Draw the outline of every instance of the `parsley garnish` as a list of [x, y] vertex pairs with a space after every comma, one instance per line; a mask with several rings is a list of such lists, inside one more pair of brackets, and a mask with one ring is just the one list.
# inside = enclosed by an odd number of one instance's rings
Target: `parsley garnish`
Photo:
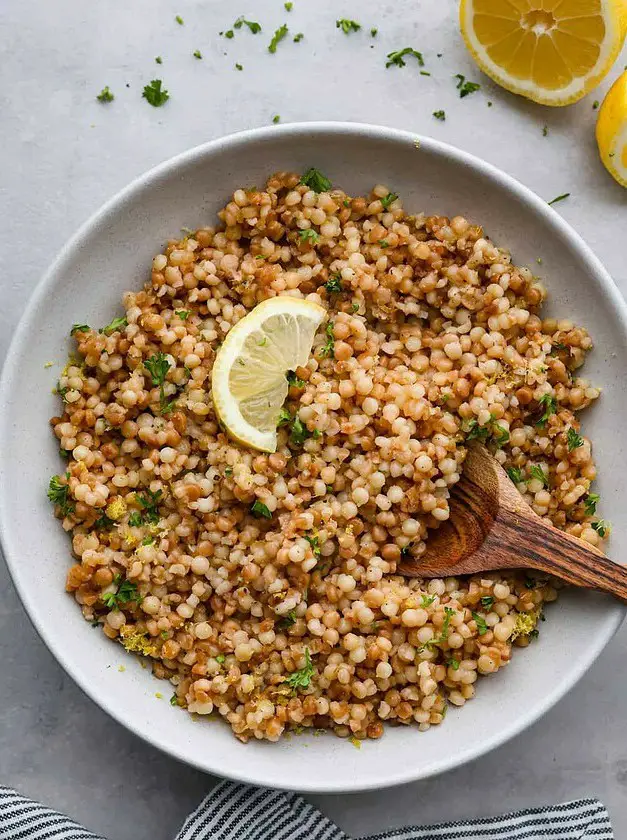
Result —
[[239, 71], [242, 71], [243, 69], [243, 65], [236, 63], [235, 65], [235, 69]]
[[371, 37], [375, 38], [379, 30], [376, 28], [371, 28], [370, 33]]
[[146, 99], [148, 103], [154, 107], [161, 107], [169, 99], [169, 95], [168, 91], [162, 88], [162, 80], [155, 79], [143, 88], [142, 96]]
[[225, 476], [229, 477], [232, 476], [233, 472], [233, 471], [232, 467], [226, 467], [224, 471]]
[[162, 490], [154, 492], [147, 488], [146, 495], [136, 493], [135, 497], [142, 509], [141, 513], [137, 514], [140, 518], [139, 522], [135, 521], [131, 522], [132, 514], [129, 518], [129, 524], [133, 525], [138, 524], [151, 523], [155, 524], [159, 522], [160, 516], [158, 509], [162, 496]]
[[284, 24], [276, 30], [270, 43], [268, 47], [268, 51], [273, 54], [276, 53], [277, 47], [281, 40], [285, 38], [288, 32], [288, 28], [286, 24]]
[[273, 124], [278, 124], [280, 121], [280, 116], [281, 115], [277, 114], [273, 116], [272, 121]]
[[302, 33], [297, 33], [293, 39], [294, 43], [298, 43], [304, 38], [304, 34], [301, 32]]
[[71, 327], [70, 335], [73, 336], [77, 333], [82, 332], [87, 332], [91, 329], [88, 325], [84, 324], [73, 324], [72, 329]]
[[421, 604], [421, 608], [425, 608], [433, 604], [437, 596], [433, 595], [423, 595], [422, 597]]
[[243, 16], [240, 16], [233, 25], [235, 29], [239, 29], [245, 24], [253, 34], [261, 33], [261, 27], [258, 22], [250, 21], [246, 20]]
[[122, 330], [128, 325], [128, 321], [126, 316], [115, 318], [106, 326], [101, 329], [100, 332], [108, 336], [110, 336], [113, 332]]
[[487, 624], [484, 618], [477, 613], [473, 611], [471, 614], [476, 623], [478, 632], [480, 636], [484, 635], [488, 630]]
[[234, 31], [231, 29], [224, 32], [224, 37], [228, 39], [233, 39], [234, 37]]
[[481, 85], [477, 83], [466, 81], [465, 76], [461, 74], [457, 74], [453, 77], [459, 80], [456, 86], [459, 91], [460, 98], [463, 98], [480, 89]]
[[319, 540], [318, 536], [305, 534], [304, 537], [310, 545], [312, 549], [312, 552], [316, 558], [319, 558], [321, 554], [319, 544]]
[[560, 195], [549, 201], [548, 200], [548, 205], [552, 205], [561, 201], [569, 197], [571, 193], [565, 193]]
[[285, 10], [289, 12], [293, 9], [293, 2], [285, 2], [284, 5]]
[[482, 606], [487, 610], [490, 610], [494, 603], [494, 597], [490, 596], [484, 596], [480, 598]]
[[197, 59], [202, 59], [202, 52], [201, 54], [200, 50], [196, 50], [193, 52], [193, 56]]
[[549, 482], [548, 477], [540, 465], [535, 464], [530, 467], [530, 473], [532, 477], [538, 480], [542, 483], [544, 487], [549, 487]]
[[535, 425], [539, 427], [544, 427], [549, 417], [556, 413], [558, 406], [556, 398], [548, 394], [544, 394], [539, 401], [540, 406], [542, 406], [544, 410], [540, 418]]
[[178, 704], [178, 698], [176, 694], [172, 694], [172, 695], [169, 702], [170, 702], [170, 705], [175, 706], [179, 705]]
[[108, 86], [105, 86], [100, 93], [96, 97], [99, 102], [104, 103], [110, 103], [115, 99], [114, 94], [110, 90]]
[[226, 657], [224, 654], [218, 654], [215, 658], [218, 663], [220, 664], [224, 664]]
[[384, 249], [389, 247], [389, 242], [385, 239], [383, 239], [378, 242], [378, 243], [381, 248], [385, 248]]
[[295, 610], [291, 610], [277, 622], [277, 626], [282, 629], [286, 629], [294, 625], [297, 619], [296, 615]]
[[129, 526], [134, 527], [138, 527], [142, 525], [143, 521], [141, 513], [137, 512], [138, 511], [133, 511], [130, 515], [128, 521]]
[[172, 407], [167, 401], [164, 389], [167, 373], [170, 368], [170, 363], [165, 355], [160, 352], [144, 360], [144, 366], [149, 373], [151, 378], [152, 384], [159, 387], [160, 391], [160, 409], [163, 414]]
[[445, 121], [446, 117], [445, 111], [443, 110], [433, 111], [433, 117], [441, 121]]
[[584, 441], [582, 436], [581, 436], [571, 427], [569, 427], [566, 432], [567, 438], [567, 444], [569, 452], [573, 450], [582, 446]]
[[453, 657], [446, 661], [447, 666], [451, 667], [454, 671], [458, 670], [460, 666], [460, 661]]
[[542, 133], [545, 138], [548, 134], [548, 126], [546, 124], [543, 126]]
[[499, 448], [509, 441], [509, 431], [496, 422], [493, 415], [488, 424], [481, 426], [475, 418], [468, 423], [466, 440], [477, 440], [485, 443], [491, 436]]
[[175, 314], [182, 320], [187, 320], [190, 314], [190, 310], [175, 310]]
[[101, 530], [110, 529], [114, 524], [114, 520], [110, 519], [104, 512], [94, 523], [93, 527], [97, 530]]
[[335, 341], [333, 332], [334, 328], [334, 322], [329, 321], [326, 326], [325, 331], [327, 338], [325, 345], [321, 348], [321, 356], [326, 357], [334, 358], [334, 347]]
[[288, 370], [286, 374], [286, 378], [290, 386], [294, 386], [298, 388], [302, 388], [305, 384], [304, 380], [298, 377], [294, 371]]
[[178, 14], [175, 18], [175, 20], [179, 25], [183, 25], [184, 23], [184, 22], [183, 18], [179, 15]]
[[256, 500], [251, 507], [250, 512], [257, 518], [262, 518], [270, 519], [272, 518], [272, 514], [268, 507], [265, 504], [258, 500]]
[[143, 600], [138, 591], [136, 584], [122, 578], [122, 574], [117, 574], [113, 581], [117, 588], [115, 592], [102, 593], [101, 598], [106, 607], [112, 610], [118, 610], [121, 605], [128, 604], [133, 601], [139, 604]]
[[332, 185], [331, 181], [317, 169], [312, 167], [303, 174], [299, 183], [308, 187], [317, 193], [325, 192], [331, 189]]
[[336, 28], [340, 28], [347, 36], [351, 32], [356, 32], [361, 29], [361, 25], [354, 20], [344, 19], [337, 19], [336, 22]]
[[393, 65], [400, 67], [406, 66], [404, 59], [405, 56], [411, 56], [415, 57], [420, 67], [424, 67], [424, 60], [422, 54], [414, 49], [409, 47], [400, 50], [391, 52], [387, 56], [386, 69]]
[[162, 64], [163, 62], [163, 60], [161, 56], [157, 56], [156, 58], [155, 56], [155, 62], [158, 64]]
[[155, 536], [151, 535], [146, 537], [142, 540], [142, 545], [146, 546], [154, 544], [155, 540]]
[[591, 527], [598, 533], [601, 538], [605, 538], [610, 533], [611, 529], [610, 523], [603, 519], [596, 521], [591, 523]]
[[305, 665], [300, 669], [292, 673], [286, 678], [286, 682], [292, 689], [295, 694], [299, 690], [308, 688], [310, 684], [314, 671], [309, 650], [309, 648], [305, 648]]
[[398, 194], [390, 192], [384, 197], [380, 199], [381, 203], [387, 211], [392, 203], [398, 199]]
[[341, 281], [341, 276], [339, 271], [331, 276], [325, 285], [326, 290], [330, 293], [340, 293], [343, 289]]
[[513, 467], [508, 467], [510, 468], [506, 468], [506, 472], [514, 484], [519, 484], [524, 480], [523, 475], [522, 469]]
[[593, 110], [597, 110], [599, 106], [599, 100], [595, 100], [592, 105]]
[[310, 229], [299, 230], [298, 234], [300, 238], [301, 242], [311, 242], [309, 243], [314, 244], [319, 241], [320, 237], [319, 233], [313, 229], [309, 228]]
[[586, 515], [591, 516], [595, 514], [597, 505], [600, 500], [600, 496], [596, 493], [588, 493], [584, 500], [584, 511]]
[[281, 408], [277, 426], [286, 425], [290, 427], [290, 442], [296, 446], [302, 446], [307, 439], [312, 438], [318, 438], [322, 435], [319, 430], [310, 431], [297, 414], [293, 418], [287, 409]]
[[[74, 511], [74, 507], [70, 502], [68, 498], [69, 488], [68, 484], [63, 484], [60, 476], [55, 475], [50, 479], [47, 493], [49, 500], [59, 507], [64, 516]], [[65, 478], [69, 478], [69, 473], [67, 473]]]

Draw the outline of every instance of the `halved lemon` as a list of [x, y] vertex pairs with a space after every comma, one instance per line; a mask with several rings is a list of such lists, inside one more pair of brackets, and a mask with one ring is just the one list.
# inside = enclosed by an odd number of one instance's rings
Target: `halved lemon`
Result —
[[627, 71], [626, 69], [609, 90], [601, 106], [596, 127], [596, 135], [599, 152], [603, 163], [615, 180], [624, 187], [627, 187]]
[[307, 364], [317, 329], [326, 316], [326, 309], [313, 302], [288, 296], [278, 296], [260, 303], [230, 330], [216, 356], [212, 374], [212, 396], [217, 415], [229, 434], [240, 443], [262, 451], [275, 452], [277, 444], [277, 425], [281, 409], [288, 392], [287, 372]]
[[622, 0], [460, 0], [460, 27], [468, 48], [481, 69], [504, 88], [545, 105], [560, 106], [575, 102], [595, 87], [608, 72], [621, 50], [627, 26], [627, 4]]

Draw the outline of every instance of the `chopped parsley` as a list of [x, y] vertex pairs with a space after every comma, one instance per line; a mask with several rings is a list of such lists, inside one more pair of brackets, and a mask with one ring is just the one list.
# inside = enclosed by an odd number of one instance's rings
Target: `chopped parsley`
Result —
[[309, 228], [309, 229], [300, 230], [298, 234], [301, 242], [308, 242], [314, 244], [318, 242], [320, 238], [320, 234], [313, 229]]
[[243, 65], [239, 64], [241, 63], [236, 63], [235, 65], [235, 69], [239, 71], [242, 71], [243, 69]]
[[312, 167], [303, 174], [299, 183], [308, 187], [317, 193], [325, 192], [331, 189], [332, 183], [327, 177], [316, 168]]
[[384, 197], [380, 199], [381, 203], [387, 211], [392, 203], [398, 199], [398, 194], [390, 192]]
[[587, 516], [592, 516], [596, 513], [596, 509], [597, 505], [600, 500], [599, 494], [595, 493], [589, 493], [585, 496], [584, 503], [584, 511]]
[[108, 86], [105, 86], [97, 96], [97, 100], [102, 103], [109, 103], [113, 101], [115, 97]]
[[477, 613], [473, 611], [472, 613], [472, 617], [475, 621], [477, 626], [478, 634], [481, 636], [485, 634], [488, 630], [488, 626], [485, 620], [482, 616]]
[[165, 384], [167, 373], [170, 368], [170, 363], [164, 353], [160, 352], [144, 360], [144, 366], [150, 375], [153, 386], [159, 386], [160, 392], [160, 409], [162, 413], [167, 412], [172, 406], [167, 400], [165, 393]]
[[147, 545], [151, 545], [155, 543], [155, 536], [151, 535], [146, 537], [142, 540], [142, 545], [147, 546]]
[[433, 111], [433, 117], [441, 121], [445, 121], [446, 117], [446, 114], [444, 110]]
[[599, 100], [594, 100], [593, 104], [592, 105], [593, 110], [597, 110], [599, 106]]
[[454, 77], [459, 81], [456, 86], [459, 91], [460, 98], [463, 98], [475, 92], [480, 89], [481, 85], [470, 81], [466, 80], [464, 75], [460, 74], [456, 74]]
[[134, 510], [130, 515], [128, 521], [129, 526], [134, 527], [140, 527], [143, 523], [143, 519], [141, 513]]
[[[47, 494], [48, 498], [53, 504], [58, 505], [64, 516], [74, 511], [74, 507], [70, 502], [68, 497], [69, 491], [69, 486], [63, 483], [60, 476], [55, 475], [50, 478]], [[66, 473], [66, 478], [69, 478], [69, 473]]]
[[305, 665], [300, 669], [292, 673], [286, 678], [286, 682], [292, 689], [295, 694], [299, 690], [308, 688], [310, 684], [314, 671], [311, 659], [309, 648], [305, 648]]
[[73, 324], [70, 333], [71, 336], [73, 336], [77, 333], [90, 331], [91, 328], [85, 324]]
[[312, 552], [316, 558], [320, 557], [321, 553], [319, 545], [319, 539], [317, 535], [313, 535], [305, 534], [304, 537], [310, 545], [312, 549]]
[[294, 43], [298, 43], [304, 38], [304, 34], [301, 32], [299, 33], [298, 33], [294, 36], [293, 41]]
[[170, 702], [170, 705], [175, 706], [179, 705], [178, 704], [178, 698], [176, 694], [172, 694], [172, 695], [169, 702]]
[[467, 441], [476, 440], [486, 443], [488, 438], [492, 438], [499, 448], [509, 441], [509, 433], [506, 428], [495, 422], [495, 418], [492, 416], [489, 422], [482, 427], [475, 418], [467, 424]]
[[347, 36], [351, 32], [356, 32], [361, 29], [361, 25], [354, 20], [344, 19], [337, 19], [336, 22], [336, 28], [340, 28]]
[[100, 332], [108, 336], [110, 336], [113, 332], [120, 331], [128, 325], [128, 321], [126, 316], [115, 318], [106, 326], [101, 329]]
[[279, 114], [275, 114], [272, 119], [272, 123], [274, 124], [278, 124], [280, 122], [280, 118], [281, 119]]
[[224, 32], [224, 37], [228, 39], [233, 39], [234, 37], [234, 31], [231, 29]]
[[285, 2], [284, 5], [285, 10], [289, 12], [292, 11], [293, 7], [293, 2]]
[[329, 321], [326, 326], [325, 331], [327, 338], [325, 344], [321, 350], [321, 355], [324, 357], [334, 358], [334, 348], [335, 340], [333, 331], [334, 329], [334, 322]]
[[582, 446], [584, 442], [583, 437], [578, 434], [572, 427], [569, 427], [566, 432], [567, 438], [567, 446], [569, 452], [573, 450]]
[[389, 242], [385, 239], [383, 239], [378, 242], [378, 243], [381, 248], [385, 248], [384, 249], [389, 247]]
[[183, 18], [179, 15], [178, 14], [175, 18], [175, 20], [179, 25], [183, 25], [184, 23], [184, 22]]
[[175, 310], [175, 314], [182, 320], [187, 320], [190, 314], [191, 314], [189, 310]]
[[343, 289], [341, 281], [341, 274], [338, 272], [331, 276], [325, 285], [326, 290], [330, 293], [340, 293]]
[[93, 527], [97, 530], [107, 530], [111, 528], [114, 524], [114, 520], [110, 519], [104, 512], [94, 523]]
[[419, 651], [420, 652], [430, 647], [439, 645], [448, 639], [449, 631], [449, 627], [452, 615], [455, 613], [455, 610], [449, 607], [445, 607], [444, 612], [445, 612], [445, 616], [439, 636], [436, 636], [420, 646]]
[[[143, 524], [147, 523], [158, 524], [160, 517], [158, 506], [162, 498], [162, 490], [154, 491], [147, 489], [145, 494], [135, 494], [136, 499], [142, 509], [139, 515], [141, 521], [137, 524]], [[131, 523], [131, 518], [133, 514], [129, 518], [129, 524], [136, 524], [136, 520]]]
[[421, 602], [421, 608], [425, 608], [433, 604], [436, 598], [436, 595], [423, 595]]
[[263, 518], [270, 519], [272, 518], [272, 514], [268, 507], [265, 504], [258, 500], [256, 500], [251, 507], [250, 512], [257, 518]]
[[282, 616], [280, 620], [277, 622], [277, 626], [282, 629], [287, 629], [295, 624], [297, 619], [296, 615], [295, 610], [290, 610], [286, 615]]
[[510, 438], [509, 431], [498, 423], [494, 423], [492, 429], [492, 436], [498, 448], [502, 447], [506, 443], [508, 442]]
[[286, 37], [288, 32], [288, 28], [286, 24], [284, 24], [276, 30], [268, 47], [268, 51], [273, 54], [276, 53], [277, 47], [280, 42]]
[[278, 420], [278, 426], [287, 425], [290, 429], [290, 442], [296, 446], [302, 446], [307, 439], [312, 438], [316, 439], [321, 436], [321, 432], [317, 429], [311, 432], [296, 413], [293, 418], [287, 409], [282, 408]]
[[401, 558], [407, 557], [411, 554], [411, 550], [413, 545], [412, 543], [408, 543], [406, 546], [402, 547], [400, 552]]
[[610, 533], [611, 529], [610, 523], [603, 519], [596, 521], [591, 523], [591, 527], [598, 533], [601, 538], [605, 538]]
[[535, 464], [530, 467], [530, 473], [532, 477], [540, 481], [544, 487], [549, 487], [549, 480], [547, 475], [539, 464]]
[[482, 606], [487, 610], [491, 610], [495, 600], [493, 596], [484, 596], [480, 598]]
[[455, 671], [459, 670], [460, 665], [460, 661], [454, 657], [450, 657], [446, 662], [447, 666], [450, 667]]
[[290, 386], [301, 388], [305, 386], [305, 380], [298, 377], [294, 371], [288, 370], [286, 374], [286, 378]]
[[545, 138], [548, 134], [548, 126], [546, 124], [543, 126], [542, 133]]
[[215, 658], [218, 663], [220, 664], [224, 664], [227, 657], [223, 654], [218, 654]]
[[548, 205], [552, 205], [561, 201], [569, 197], [571, 193], [566, 193], [559, 195], [548, 202]]
[[514, 484], [518, 484], [524, 481], [524, 478], [522, 469], [513, 467], [507, 467], [506, 471], [508, 475]]
[[377, 36], [378, 30], [377, 28], [371, 28], [370, 33], [371, 37], [373, 37], [373, 38]]
[[539, 401], [540, 406], [543, 408], [543, 413], [535, 425], [539, 427], [544, 427], [551, 416], [557, 412], [558, 404], [556, 398], [549, 394], [543, 394]]
[[169, 98], [169, 94], [168, 91], [162, 88], [162, 81], [156, 78], [143, 88], [143, 92], [142, 95], [151, 106], [156, 107], [160, 107], [165, 104]]
[[125, 605], [132, 602], [141, 603], [142, 599], [137, 589], [137, 585], [123, 578], [121, 574], [117, 574], [114, 578], [113, 582], [117, 587], [115, 592], [108, 592], [101, 595], [101, 599], [105, 605], [111, 610], [118, 610], [121, 605]]
[[233, 25], [235, 29], [240, 29], [245, 24], [253, 34], [258, 34], [261, 30], [261, 25], [257, 22], [247, 20], [241, 15], [234, 23]]
[[155, 62], [158, 64], [162, 64], [163, 62], [163, 60], [161, 56], [157, 56], [156, 58], [155, 56]]
[[386, 68], [393, 66], [403, 67], [407, 65], [404, 59], [407, 56], [415, 57], [418, 63], [419, 67], [424, 67], [424, 60], [422, 54], [414, 49], [409, 47], [400, 50], [394, 51], [388, 54], [387, 57]]
[[233, 475], [233, 471], [232, 467], [226, 467], [224, 471], [224, 475], [228, 477], [232, 476]]
[[202, 59], [202, 52], [201, 54], [200, 50], [196, 50], [193, 52], [193, 56], [197, 59]]

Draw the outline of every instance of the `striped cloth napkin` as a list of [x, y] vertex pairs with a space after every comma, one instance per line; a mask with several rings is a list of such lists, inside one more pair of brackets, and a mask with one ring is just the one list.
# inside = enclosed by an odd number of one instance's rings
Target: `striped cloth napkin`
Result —
[[[298, 795], [233, 783], [225, 781], [218, 785], [186, 820], [175, 840], [351, 840], [347, 835], [315, 808]], [[614, 836], [606, 808], [597, 799], [583, 799], [563, 804], [520, 811], [502, 816], [423, 827], [413, 826], [380, 833], [364, 840], [543, 840], [613, 840]], [[7, 787], [0, 787], [0, 840], [104, 840], [63, 815], [24, 797]]]

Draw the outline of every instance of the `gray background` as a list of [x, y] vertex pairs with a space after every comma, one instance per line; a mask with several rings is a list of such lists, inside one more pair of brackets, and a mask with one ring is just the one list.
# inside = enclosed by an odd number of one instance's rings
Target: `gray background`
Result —
[[[593, 99], [602, 97], [607, 84], [575, 106], [554, 110], [534, 105], [496, 88], [475, 69], [458, 35], [454, 0], [399, 0], [378, 4], [355, 0], [294, 0], [294, 11], [286, 13], [280, 0], [111, 0], [107, 2], [2, 0], [0, 7], [0, 262], [0, 351], [3, 355], [25, 302], [48, 262], [75, 228], [105, 200], [140, 173], [173, 154], [226, 133], [269, 123], [275, 113], [284, 121], [336, 119], [378, 123], [433, 135], [481, 156], [518, 178], [546, 199], [570, 191], [558, 209], [601, 257], [623, 291], [627, 291], [625, 252], [626, 192], [609, 179], [595, 155]], [[111, 840], [158, 840], [169, 837], [215, 781], [156, 752], [119, 727], [80, 693], [42, 645], [21, 608], [4, 567], [0, 565], [0, 781], [62, 810]], [[619, 837], [627, 837], [627, 742], [624, 735], [627, 658], [624, 627], [580, 684], [538, 724], [494, 753], [443, 777], [374, 794], [310, 797], [349, 834], [358, 835], [408, 823], [460, 818], [596, 794], [608, 805]], [[423, 51], [430, 77], [420, 76], [409, 58], [407, 67], [385, 69], [385, 53], [409, 45]], [[172, 98], [163, 109], [153, 109], [140, 98], [144, 83], [161, 77]], [[242, 28], [230, 42], [217, 36], [241, 14], [261, 22], [264, 31], [255, 37]], [[283, 22], [306, 35], [299, 45], [286, 38], [274, 56], [266, 51], [273, 30]], [[483, 85], [479, 92], [460, 100], [452, 76], [460, 72]], [[357, 19], [365, 29], [347, 37], [334, 27], [337, 16]], [[106, 83], [117, 95], [112, 105], [100, 105], [94, 97]], [[614, 79], [627, 60], [626, 50], [608, 79]], [[430, 114], [445, 108], [447, 122], [437, 122]], [[375, 40], [367, 32], [372, 26], [380, 30]], [[203, 61], [192, 58], [195, 49], [203, 51]]]

